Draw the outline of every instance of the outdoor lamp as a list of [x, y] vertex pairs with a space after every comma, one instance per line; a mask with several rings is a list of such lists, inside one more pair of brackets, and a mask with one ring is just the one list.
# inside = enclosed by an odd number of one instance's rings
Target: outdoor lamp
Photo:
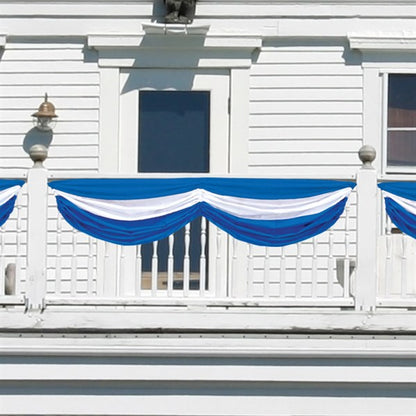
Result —
[[42, 131], [50, 131], [55, 127], [56, 123], [56, 118], [58, 117], [55, 113], [55, 107], [52, 103], [48, 101], [48, 96], [45, 92], [45, 99], [43, 103], [39, 107], [37, 112], [32, 115], [33, 119], [33, 123], [36, 128]]

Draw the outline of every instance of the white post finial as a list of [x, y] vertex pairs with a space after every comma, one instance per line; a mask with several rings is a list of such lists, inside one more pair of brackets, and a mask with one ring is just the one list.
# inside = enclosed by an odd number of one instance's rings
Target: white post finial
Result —
[[359, 157], [363, 164], [363, 167], [368, 168], [372, 168], [372, 162], [375, 160], [376, 156], [376, 152], [375, 148], [369, 145], [363, 145], [360, 149], [358, 153]]
[[34, 166], [33, 167], [39, 168], [43, 168], [43, 163], [46, 159], [48, 155], [48, 151], [47, 147], [41, 144], [34, 144], [29, 150], [29, 155], [33, 162], [34, 162]]

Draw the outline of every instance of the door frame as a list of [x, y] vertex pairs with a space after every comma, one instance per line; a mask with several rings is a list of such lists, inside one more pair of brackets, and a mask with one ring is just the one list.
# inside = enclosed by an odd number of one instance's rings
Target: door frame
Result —
[[[210, 33], [209, 28], [199, 29], [195, 26], [188, 32], [171, 34], [166, 32], [165, 25], [152, 25], [149, 30], [143, 26], [144, 32], [138, 35], [88, 35], [88, 46], [97, 51], [100, 80], [99, 172], [106, 175], [120, 174], [119, 134], [121, 121], [120, 116], [120, 82], [122, 71], [130, 69], [157, 68], [190, 70], [216, 69], [229, 71], [228, 138], [228, 174], [237, 175], [246, 175], [248, 170], [249, 106], [249, 82], [253, 52], [262, 45], [261, 37], [251, 34], [230, 35], [230, 33]], [[98, 282], [99, 295], [110, 296], [121, 295], [117, 277], [117, 261], [105, 263], [106, 282]], [[98, 248], [104, 259], [104, 250], [107, 259], [113, 257], [110, 253], [118, 248], [115, 246]], [[129, 295], [134, 289], [134, 281], [130, 279], [130, 284], [124, 286], [125, 294]], [[227, 288], [219, 293], [217, 287], [216, 295], [226, 295]], [[234, 287], [237, 295], [243, 288]], [[227, 275], [231, 275], [228, 262]], [[98, 276], [105, 275], [98, 270]], [[107, 281], [112, 276], [115, 281]]]

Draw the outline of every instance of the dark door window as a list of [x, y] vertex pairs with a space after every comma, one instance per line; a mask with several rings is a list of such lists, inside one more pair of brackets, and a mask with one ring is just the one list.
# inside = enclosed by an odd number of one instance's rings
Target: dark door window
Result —
[[138, 172], [191, 172], [204, 173], [209, 172], [209, 153], [210, 95], [208, 91], [140, 91], [139, 100], [139, 143]]
[[[139, 138], [138, 171], [145, 173], [209, 173], [210, 102], [210, 91], [139, 91]], [[201, 246], [201, 218], [191, 222], [190, 245], [190, 270], [191, 274], [190, 289], [199, 289], [199, 281]], [[185, 233], [183, 229], [175, 233], [174, 256], [174, 288], [180, 289], [183, 285], [183, 274], [185, 247]], [[166, 281], [163, 277], [167, 270], [167, 260], [169, 251], [168, 238], [158, 243], [158, 268], [159, 274], [158, 289], [166, 288]], [[153, 252], [153, 244], [147, 244], [142, 247], [142, 263], [144, 272], [150, 272], [151, 268]]]

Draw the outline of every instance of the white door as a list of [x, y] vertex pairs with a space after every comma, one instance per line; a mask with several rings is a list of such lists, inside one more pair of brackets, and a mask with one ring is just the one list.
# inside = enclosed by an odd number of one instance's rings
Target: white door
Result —
[[[144, 108], [142, 97], [149, 91], [184, 92], [201, 92], [209, 97], [209, 127], [207, 153], [209, 162], [206, 169], [190, 171], [223, 174], [229, 172], [229, 70], [153, 69], [134, 69], [122, 71], [120, 75], [119, 172], [123, 174], [135, 174], [140, 173], [140, 152], [144, 152], [139, 143], [141, 104]], [[226, 281], [225, 276], [227, 247], [226, 236], [222, 233], [222, 241], [219, 245], [217, 228], [211, 225], [208, 228], [208, 268], [211, 278], [208, 285], [208, 294], [225, 295], [226, 289]], [[124, 266], [119, 268], [119, 282], [123, 282], [117, 293], [128, 296], [137, 295], [137, 281], [138, 277], [137, 266], [137, 250], [133, 247], [124, 247], [120, 256], [120, 249], [118, 256], [122, 258]], [[154, 246], [141, 247], [141, 256], [140, 261], [142, 269], [140, 294], [147, 290], [153, 288], [152, 294], [156, 294], [154, 279], [149, 267], [153, 270], [156, 264], [154, 258]], [[167, 285], [166, 277], [159, 277], [157, 283], [157, 294], [163, 292], [161, 282]], [[158, 266], [159, 275], [167, 269], [162, 269], [166, 264], [159, 252], [160, 259]], [[191, 239], [191, 247], [196, 238], [197, 227], [193, 223]], [[177, 170], [179, 176], [185, 176], [189, 171], [185, 165], [182, 170]], [[158, 247], [158, 252], [164, 251], [167, 256], [168, 249], [165, 241], [165, 248]], [[166, 149], [160, 149], [160, 158], [164, 158], [166, 154]], [[181, 266], [185, 260], [175, 259], [176, 264]], [[183, 290], [192, 294], [192, 290], [184, 289], [187, 283], [183, 282]], [[158, 177], [166, 171], [159, 172], [152, 170]], [[185, 235], [183, 231], [174, 243], [181, 238]], [[197, 259], [193, 259], [191, 267], [195, 266]], [[217, 253], [217, 246], [220, 246], [220, 253]], [[214, 270], [217, 276], [212, 280]], [[157, 137], [157, 130], [153, 133]], [[182, 277], [185, 281], [185, 272]]]

